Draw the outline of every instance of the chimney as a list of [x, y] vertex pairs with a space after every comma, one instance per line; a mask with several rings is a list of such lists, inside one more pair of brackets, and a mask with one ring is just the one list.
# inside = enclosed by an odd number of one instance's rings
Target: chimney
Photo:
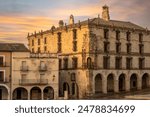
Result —
[[69, 24], [71, 24], [69, 25], [74, 24], [74, 16], [72, 15], [70, 15]]
[[109, 7], [106, 5], [102, 7], [102, 19], [106, 21], [109, 21], [110, 20], [109, 11]]

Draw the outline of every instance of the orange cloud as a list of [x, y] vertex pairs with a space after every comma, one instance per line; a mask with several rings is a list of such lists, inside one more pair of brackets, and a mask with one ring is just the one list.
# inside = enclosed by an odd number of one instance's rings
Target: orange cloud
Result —
[[4, 41], [8, 42], [8, 40], [13, 40], [10, 42], [14, 41], [13, 42], [21, 41], [20, 40], [26, 43], [27, 41], [26, 37], [29, 31], [30, 32], [34, 32], [35, 30], [37, 31], [43, 29], [41, 30], [45, 30], [50, 29], [53, 24], [56, 24], [57, 19], [53, 19], [46, 17], [16, 17], [4, 16], [0, 16], [0, 41], [1, 41], [5, 42]]

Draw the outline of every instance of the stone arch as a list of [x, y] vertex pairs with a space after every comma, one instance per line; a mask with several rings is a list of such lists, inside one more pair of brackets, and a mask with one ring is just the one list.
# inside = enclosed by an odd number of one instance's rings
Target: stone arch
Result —
[[137, 79], [138, 80], [137, 74], [133, 73], [130, 78], [130, 89], [133, 90], [137, 90], [138, 83]]
[[148, 88], [149, 86], [149, 82], [150, 80], [149, 75], [150, 74], [147, 73], [143, 74], [142, 79], [142, 89]]
[[12, 100], [27, 100], [28, 98], [28, 92], [26, 88], [22, 87], [17, 87], [19, 88], [14, 89], [12, 98], [14, 99]]
[[107, 78], [107, 92], [114, 92], [114, 75], [112, 73], [108, 75]]
[[119, 77], [119, 91], [125, 91], [125, 81], [126, 77], [125, 74], [122, 73]]
[[102, 75], [101, 74], [97, 74], [95, 77], [95, 93], [101, 93], [102, 91], [102, 83], [103, 85], [102, 80]]
[[30, 91], [30, 99], [33, 100], [41, 100], [42, 99], [41, 94], [42, 93], [40, 88], [38, 87], [33, 87]]
[[44, 100], [50, 100], [54, 99], [54, 89], [50, 86], [48, 86], [44, 88], [43, 92], [43, 96]]
[[9, 99], [9, 90], [7, 86], [1, 84], [0, 87], [0, 100], [5, 100]]
[[66, 82], [64, 82], [63, 85], [63, 95], [65, 91], [67, 91], [69, 96], [70, 92], [70, 88], [68, 83]]

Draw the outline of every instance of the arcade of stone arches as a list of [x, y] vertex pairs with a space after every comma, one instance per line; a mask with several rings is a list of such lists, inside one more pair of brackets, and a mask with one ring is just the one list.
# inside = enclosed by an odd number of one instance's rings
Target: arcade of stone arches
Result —
[[137, 73], [132, 73], [131, 75], [127, 77], [126, 74], [123, 73], [121, 74], [117, 77], [112, 73], [108, 74], [109, 75], [105, 78], [99, 73], [95, 76], [94, 81], [94, 93], [103, 93], [116, 92], [116, 93], [124, 91], [131, 91], [144, 89], [149, 87], [150, 85], [150, 80], [149, 75], [148, 73], [144, 73], [141, 78], [140, 75], [136, 74]]
[[[54, 89], [50, 86], [48, 86], [43, 89], [43, 90], [39, 87], [33, 87], [29, 90], [28, 90], [24, 87], [18, 87], [13, 90], [12, 95], [13, 96], [11, 96], [13, 100], [44, 100], [42, 99], [47, 100], [55, 99], [54, 98]], [[8, 88], [4, 86], [0, 86], [1, 92], [1, 94], [4, 94], [0, 96], [0, 98], [4, 100], [6, 99], [10, 99], [10, 92]]]

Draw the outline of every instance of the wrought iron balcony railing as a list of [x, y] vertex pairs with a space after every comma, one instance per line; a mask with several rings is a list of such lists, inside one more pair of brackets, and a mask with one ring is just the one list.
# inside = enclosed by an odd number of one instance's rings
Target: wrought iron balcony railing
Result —
[[48, 84], [48, 79], [20, 79], [19, 82], [20, 85], [44, 85]]

